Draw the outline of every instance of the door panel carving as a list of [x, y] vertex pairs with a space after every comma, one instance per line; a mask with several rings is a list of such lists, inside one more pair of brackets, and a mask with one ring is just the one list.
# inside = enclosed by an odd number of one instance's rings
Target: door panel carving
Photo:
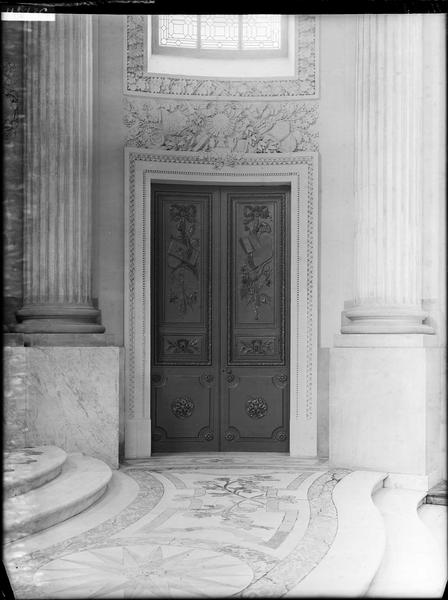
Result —
[[285, 313], [286, 283], [286, 194], [275, 192], [240, 192], [234, 193], [228, 192], [228, 265], [227, 270], [229, 274], [228, 315], [228, 359], [230, 364], [238, 365], [249, 364], [280, 365], [285, 364]]
[[214, 417], [215, 410], [213, 392], [212, 388], [207, 388], [201, 385], [199, 378], [185, 373], [176, 374], [170, 370], [165, 386], [153, 389], [153, 417], [155, 421], [155, 431], [161, 435], [160, 441], [167, 441], [171, 443], [194, 442], [201, 440], [201, 432], [206, 428], [210, 431], [214, 430]]
[[153, 261], [154, 280], [157, 291], [154, 298], [154, 326], [156, 343], [153, 344], [156, 359], [154, 364], [175, 365], [198, 365], [211, 364], [211, 304], [212, 300], [211, 257], [211, 245], [212, 241], [211, 222], [212, 192], [196, 193], [155, 189], [153, 196], [153, 224], [158, 234], [154, 244], [154, 253], [157, 259]]
[[289, 337], [286, 325], [289, 312], [287, 307], [289, 234], [286, 226], [288, 221], [288, 191], [283, 188], [236, 188], [155, 185], [152, 194], [154, 238], [152, 263], [154, 279], [153, 312], [152, 399], [153, 451], [248, 450], [286, 451], [289, 446], [287, 436], [289, 416]]
[[[276, 436], [277, 429], [287, 430], [289, 421], [288, 403], [285, 389], [280, 389], [273, 385], [272, 379], [268, 374], [253, 370], [249, 373], [238, 375], [238, 386], [228, 386], [224, 405], [227, 430], [235, 428], [238, 432], [238, 441], [244, 443], [254, 450], [276, 445], [280, 448], [282, 443], [286, 444], [286, 439], [279, 440]], [[227, 440], [227, 450], [235, 449], [235, 440]], [[246, 366], [244, 370], [251, 371]]]

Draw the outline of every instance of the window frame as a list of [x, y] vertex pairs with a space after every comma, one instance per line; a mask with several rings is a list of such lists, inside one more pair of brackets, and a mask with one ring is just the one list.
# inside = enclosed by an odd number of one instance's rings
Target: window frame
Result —
[[[279, 49], [263, 49], [245, 50], [241, 48], [237, 49], [206, 49], [198, 47], [194, 48], [161, 46], [158, 41], [159, 39], [159, 15], [151, 15], [151, 53], [155, 55], [179, 55], [200, 58], [238, 59], [245, 58], [249, 59], [274, 58], [279, 58], [288, 56], [289, 45], [288, 32], [288, 24], [287, 15], [282, 14], [280, 22], [281, 32], [281, 45]], [[243, 15], [239, 15], [239, 45], [241, 46], [242, 19]], [[198, 18], [198, 29], [197, 43], [200, 43], [200, 19]], [[202, 15], [194, 15], [199, 17]]]

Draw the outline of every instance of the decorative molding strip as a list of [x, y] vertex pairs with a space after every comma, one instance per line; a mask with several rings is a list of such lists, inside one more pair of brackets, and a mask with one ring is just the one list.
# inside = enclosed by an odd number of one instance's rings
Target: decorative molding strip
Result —
[[318, 118], [318, 103], [294, 102], [273, 103], [261, 102], [216, 102], [162, 101], [124, 98], [124, 123], [128, 129], [126, 144], [135, 147], [175, 151], [232, 153], [277, 153], [318, 150], [318, 133], [316, 129], [316, 122]]
[[[135, 148], [126, 148], [126, 226], [125, 335], [126, 357], [126, 420], [131, 421], [145, 418], [149, 411], [150, 383], [150, 340], [149, 321], [142, 327], [137, 326], [150, 306], [149, 265], [143, 262], [143, 245], [148, 246], [150, 187], [152, 178], [158, 181], [205, 181], [220, 185], [242, 183], [282, 182], [291, 184], [291, 216], [292, 220], [291, 259], [291, 298], [293, 302], [291, 309], [291, 455], [315, 456], [317, 447], [316, 408], [317, 347], [317, 234], [317, 153], [233, 153], [231, 163], [215, 152], [196, 152], [154, 151]], [[147, 440], [126, 440], [126, 448], [147, 448]], [[127, 458], [137, 458], [126, 451]], [[138, 435], [150, 435], [139, 430]]]
[[213, 98], [222, 97], [239, 99], [243, 98], [252, 99], [256, 98], [277, 99], [288, 98], [293, 99], [312, 99], [318, 97], [318, 34], [317, 17], [309, 15], [296, 16], [296, 38], [295, 59], [296, 71], [294, 76], [289, 78], [275, 78], [253, 79], [249, 78], [227, 79], [183, 76], [162, 74], [152, 74], [146, 70], [145, 50], [147, 46], [146, 40], [147, 30], [147, 16], [141, 15], [126, 16], [125, 62], [125, 74], [124, 91], [128, 94], [142, 94], [154, 96], [198, 98]]

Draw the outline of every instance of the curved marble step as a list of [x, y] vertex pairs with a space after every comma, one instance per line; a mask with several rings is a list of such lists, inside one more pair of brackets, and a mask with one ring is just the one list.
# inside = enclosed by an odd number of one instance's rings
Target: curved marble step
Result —
[[[366, 595], [368, 597], [411, 598], [441, 598], [447, 581], [446, 552], [442, 552], [440, 547], [430, 530], [420, 517], [419, 511], [427, 492], [397, 488], [383, 488], [374, 496], [374, 501], [383, 518], [385, 524], [387, 540], [384, 559]], [[423, 505], [426, 509], [430, 505]]]
[[4, 462], [3, 487], [5, 497], [17, 496], [37, 488], [54, 479], [61, 473], [64, 464], [67, 458], [66, 451], [54, 446], [35, 446], [37, 447], [22, 448], [4, 452]]
[[40, 531], [65, 520], [81, 512], [103, 495], [112, 476], [112, 470], [100, 460], [78, 454], [70, 454], [64, 464], [61, 474], [56, 478], [40, 487], [20, 495], [8, 498], [4, 504], [4, 541], [9, 542]]
[[387, 473], [378, 472], [354, 471], [342, 479], [334, 488], [333, 499], [338, 515], [338, 529], [335, 539], [321, 562], [293, 589], [284, 596], [289, 598], [304, 597], [361, 597], [366, 593], [382, 562], [386, 544], [385, 528], [382, 517], [373, 500], [373, 496], [382, 486]]

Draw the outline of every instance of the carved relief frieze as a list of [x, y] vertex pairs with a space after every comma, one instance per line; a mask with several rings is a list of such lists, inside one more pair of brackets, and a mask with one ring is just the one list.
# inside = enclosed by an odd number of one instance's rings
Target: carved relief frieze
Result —
[[249, 338], [240, 338], [239, 343], [239, 353], [243, 355], [252, 355], [256, 356], [265, 355], [270, 355], [274, 354], [275, 337], [269, 337], [267, 338], [257, 338], [253, 339]]
[[285, 388], [288, 382], [288, 377], [285, 373], [282, 373], [275, 375], [272, 379], [273, 384], [279, 389], [281, 389]]
[[275, 153], [318, 150], [316, 123], [318, 116], [317, 103], [291, 102], [277, 103], [255, 102], [200, 102], [143, 100], [135, 98], [131, 100], [125, 99], [124, 123], [128, 129], [126, 144], [130, 146], [173, 151], [204, 152], [212, 152], [218, 156], [233, 153], [241, 154], [252, 153]]
[[145, 54], [147, 30], [147, 16], [139, 15], [127, 16], [126, 23], [125, 68], [125, 93], [130, 94], [145, 94], [153, 96], [160, 95], [166, 97], [181, 96], [189, 98], [219, 97], [234, 98], [285, 98], [307, 99], [314, 98], [318, 95], [317, 40], [317, 18], [311, 15], [300, 15], [295, 18], [295, 72], [292, 77], [278, 78], [246, 78], [224, 79], [150, 73], [145, 66]]
[[199, 380], [200, 384], [205, 387], [210, 388], [214, 386], [215, 380], [213, 375], [214, 374], [205, 372], [200, 375]]
[[164, 349], [166, 354], [180, 354], [184, 355], [189, 354], [193, 354], [195, 355], [200, 354], [200, 339], [197, 337], [185, 338], [187, 337], [178, 338], [174, 338], [166, 336], [164, 339], [165, 343], [165, 347]]
[[214, 438], [214, 433], [215, 432], [211, 431], [207, 426], [199, 431], [198, 438], [202, 439], [206, 441], [212, 441]]
[[193, 414], [194, 408], [194, 404], [192, 400], [189, 396], [182, 396], [184, 397], [179, 397], [174, 400], [171, 405], [171, 411], [176, 417], [180, 419], [184, 419], [189, 417]]
[[280, 429], [275, 430], [273, 433], [273, 437], [278, 441], [285, 441], [288, 437], [286, 431], [280, 428]]
[[166, 377], [167, 376], [156, 373], [151, 376], [151, 379], [153, 386], [159, 388], [165, 386], [167, 381]]
[[267, 414], [268, 410], [268, 405], [264, 398], [260, 396], [256, 397], [249, 397], [246, 403], [246, 412], [250, 418], [257, 419], [263, 418]]
[[272, 300], [271, 296], [268, 292], [272, 282], [271, 276], [272, 272], [272, 254], [258, 264], [254, 263], [257, 251], [262, 245], [261, 237], [264, 233], [269, 236], [272, 232], [271, 224], [272, 216], [268, 206], [264, 205], [245, 205], [243, 210], [244, 220], [244, 230], [248, 233], [239, 239], [240, 243], [246, 254], [246, 261], [240, 266], [240, 299], [252, 308], [255, 320], [259, 320], [260, 312], [263, 305], [271, 304]]
[[17, 92], [14, 88], [14, 82], [17, 77], [16, 73], [17, 67], [12, 62], [8, 62], [4, 65], [3, 80], [3, 109], [4, 113], [3, 120], [3, 132], [4, 140], [7, 141], [11, 139], [18, 127], [20, 119], [19, 110], [19, 97]]
[[198, 301], [199, 289], [187, 284], [185, 275], [187, 271], [193, 274], [195, 280], [199, 279], [198, 273], [199, 239], [194, 236], [197, 223], [197, 210], [195, 205], [173, 204], [170, 208], [170, 220], [176, 224], [177, 235], [172, 235], [168, 249], [167, 256], [171, 280], [171, 287], [169, 293], [169, 302], [175, 304], [179, 313], [185, 315]]

